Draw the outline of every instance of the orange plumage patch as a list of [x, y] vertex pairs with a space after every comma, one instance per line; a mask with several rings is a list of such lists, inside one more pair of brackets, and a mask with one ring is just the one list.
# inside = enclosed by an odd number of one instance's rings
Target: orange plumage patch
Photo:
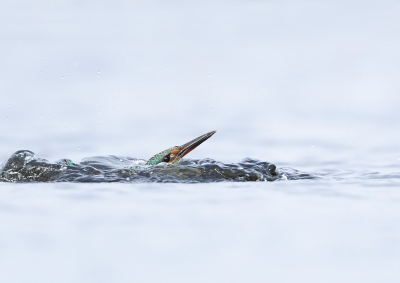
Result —
[[175, 155], [179, 153], [180, 150], [176, 149], [177, 150], [173, 150], [171, 153]]

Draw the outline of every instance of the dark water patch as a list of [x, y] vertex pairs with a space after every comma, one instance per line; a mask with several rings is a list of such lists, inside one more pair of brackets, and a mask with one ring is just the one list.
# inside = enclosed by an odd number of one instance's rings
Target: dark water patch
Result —
[[278, 170], [274, 164], [268, 162], [247, 158], [237, 163], [223, 163], [208, 158], [200, 160], [183, 159], [179, 165], [171, 165], [163, 163], [155, 166], [146, 166], [144, 160], [127, 157], [111, 156], [105, 156], [86, 158], [79, 163], [72, 163], [70, 167], [65, 159], [53, 163], [37, 157], [30, 151], [23, 150], [15, 153], [0, 166], [0, 181], [7, 182], [26, 182], [30, 181], [39, 182], [161, 182], [184, 183], [218, 182], [231, 181], [235, 182], [258, 181], [294, 180], [303, 179], [314, 179], [318, 177], [309, 174], [303, 173], [291, 168], [283, 168]]

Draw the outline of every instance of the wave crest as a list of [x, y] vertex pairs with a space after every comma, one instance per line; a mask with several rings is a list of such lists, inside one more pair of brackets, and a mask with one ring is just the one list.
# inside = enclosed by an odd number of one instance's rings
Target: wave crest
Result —
[[33, 152], [25, 150], [15, 152], [0, 168], [0, 181], [9, 182], [25, 182], [29, 181], [40, 182], [163, 182], [186, 183], [218, 182], [229, 181], [237, 182], [256, 181], [273, 181], [285, 179], [296, 179], [313, 178], [313, 176], [302, 173], [290, 168], [286, 172], [277, 170], [275, 165], [271, 163], [254, 159], [246, 158], [237, 163], [224, 163], [209, 158], [198, 160], [185, 159], [178, 165], [161, 164], [154, 166], [145, 166], [145, 160], [127, 157], [109, 156], [104, 156], [85, 158], [80, 163], [73, 166], [67, 166], [65, 160], [52, 163], [44, 159], [37, 158]]

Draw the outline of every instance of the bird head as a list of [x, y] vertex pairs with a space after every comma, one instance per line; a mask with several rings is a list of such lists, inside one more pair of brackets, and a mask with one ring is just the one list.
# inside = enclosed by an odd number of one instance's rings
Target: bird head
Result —
[[155, 155], [147, 161], [146, 165], [155, 165], [164, 162], [170, 164], [178, 164], [184, 156], [185, 156], [194, 149], [213, 135], [217, 131], [212, 131], [197, 138], [191, 141], [180, 146], [175, 146], [165, 150]]

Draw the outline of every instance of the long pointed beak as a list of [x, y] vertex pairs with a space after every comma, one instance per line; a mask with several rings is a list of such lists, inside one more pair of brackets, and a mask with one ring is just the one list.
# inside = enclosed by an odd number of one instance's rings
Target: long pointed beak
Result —
[[182, 145], [181, 148], [181, 149], [177, 155], [177, 159], [181, 159], [190, 152], [197, 147], [202, 143], [208, 139], [214, 134], [216, 133], [216, 131], [212, 131], [212, 132], [207, 133], [189, 142]]

